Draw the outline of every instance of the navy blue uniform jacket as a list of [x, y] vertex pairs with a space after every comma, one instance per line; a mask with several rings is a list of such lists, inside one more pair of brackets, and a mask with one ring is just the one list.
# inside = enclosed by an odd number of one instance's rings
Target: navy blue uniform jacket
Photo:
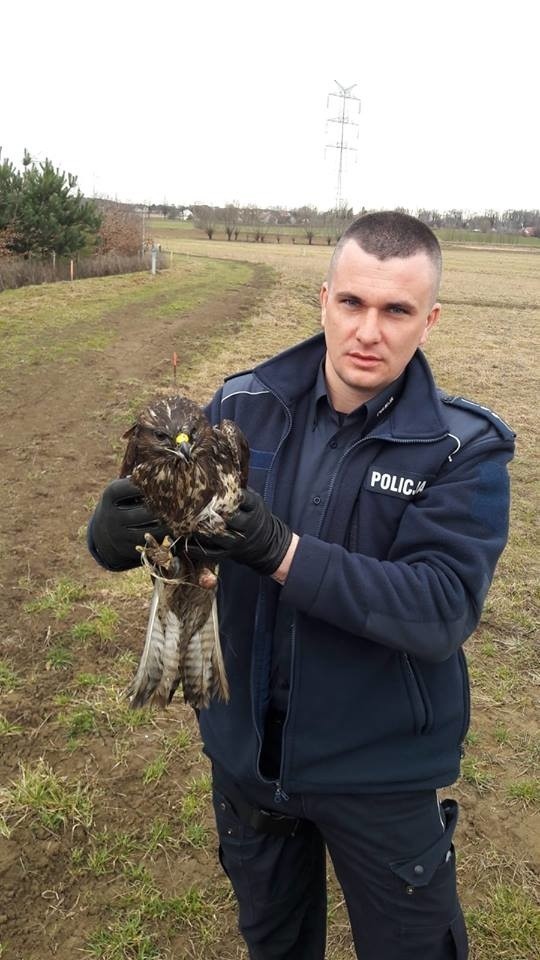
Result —
[[[258, 781], [262, 729], [268, 701], [273, 625], [279, 590], [293, 610], [291, 689], [278, 788], [286, 792], [386, 792], [440, 787], [457, 778], [462, 744], [469, 722], [469, 685], [462, 645], [477, 625], [496, 563], [507, 539], [509, 494], [506, 464], [513, 456], [514, 434], [494, 413], [476, 404], [438, 392], [423, 354], [418, 351], [410, 362], [401, 398], [383, 413], [369, 434], [350, 443], [337, 466], [318, 536], [302, 535], [284, 588], [230, 561], [221, 564], [219, 583], [220, 631], [231, 692], [229, 704], [214, 702], [199, 717], [205, 752], [240, 782]], [[245, 373], [228, 379], [206, 410], [212, 423], [232, 418], [245, 433], [251, 449], [249, 485], [262, 494], [270, 510], [286, 519], [306, 405], [326, 346], [320, 334]]]

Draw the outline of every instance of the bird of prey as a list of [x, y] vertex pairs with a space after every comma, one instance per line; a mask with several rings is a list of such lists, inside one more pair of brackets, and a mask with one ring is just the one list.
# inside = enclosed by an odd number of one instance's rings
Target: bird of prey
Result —
[[160, 545], [147, 531], [141, 552], [143, 561], [150, 571], [154, 586], [144, 648], [137, 672], [127, 692], [133, 708], [149, 704], [167, 706], [180, 682], [185, 701], [196, 708], [207, 707], [213, 696], [228, 700], [228, 686], [219, 639], [215, 598], [217, 578], [212, 568], [189, 559], [182, 548], [187, 538], [197, 534], [225, 533], [226, 519], [239, 507], [242, 487], [246, 487], [249, 450], [245, 437], [232, 421], [224, 420], [217, 426], [212, 427], [199, 406], [183, 395], [156, 399], [140, 413], [134, 424], [123, 436], [128, 440], [120, 473], [121, 477], [129, 476], [140, 489], [148, 506], [171, 532]]

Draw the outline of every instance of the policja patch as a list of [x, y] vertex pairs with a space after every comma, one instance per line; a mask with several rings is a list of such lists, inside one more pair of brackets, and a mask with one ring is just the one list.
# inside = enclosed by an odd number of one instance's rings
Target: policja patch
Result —
[[404, 499], [410, 499], [421, 493], [427, 485], [428, 479], [417, 474], [410, 472], [407, 475], [395, 474], [388, 472], [383, 472], [372, 467], [364, 484], [364, 487], [377, 493], [387, 494]]

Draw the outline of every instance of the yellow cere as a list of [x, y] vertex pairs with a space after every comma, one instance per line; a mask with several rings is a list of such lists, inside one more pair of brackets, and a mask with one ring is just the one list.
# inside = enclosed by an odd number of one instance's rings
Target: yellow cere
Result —
[[190, 439], [188, 435], [184, 433], [179, 433], [176, 437], [175, 439], [176, 445], [180, 445], [183, 443], [189, 442], [189, 438]]

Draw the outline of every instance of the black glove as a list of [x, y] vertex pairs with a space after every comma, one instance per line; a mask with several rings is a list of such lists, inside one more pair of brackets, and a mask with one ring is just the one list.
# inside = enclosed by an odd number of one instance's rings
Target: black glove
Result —
[[238, 509], [227, 521], [227, 533], [210, 536], [194, 535], [188, 542], [186, 552], [191, 559], [211, 564], [218, 563], [224, 559], [230, 559], [248, 566], [259, 574], [271, 575], [280, 565], [291, 542], [292, 532], [286, 524], [267, 509], [261, 496], [249, 488], [243, 491], [243, 498]]
[[105, 490], [89, 523], [87, 534], [88, 547], [96, 560], [108, 569], [117, 571], [124, 570], [137, 566], [140, 562], [140, 554], [135, 549], [137, 545], [144, 546], [144, 533], [149, 531], [160, 543], [168, 532], [164, 525], [148, 510], [140, 490], [127, 478], [113, 480]]

